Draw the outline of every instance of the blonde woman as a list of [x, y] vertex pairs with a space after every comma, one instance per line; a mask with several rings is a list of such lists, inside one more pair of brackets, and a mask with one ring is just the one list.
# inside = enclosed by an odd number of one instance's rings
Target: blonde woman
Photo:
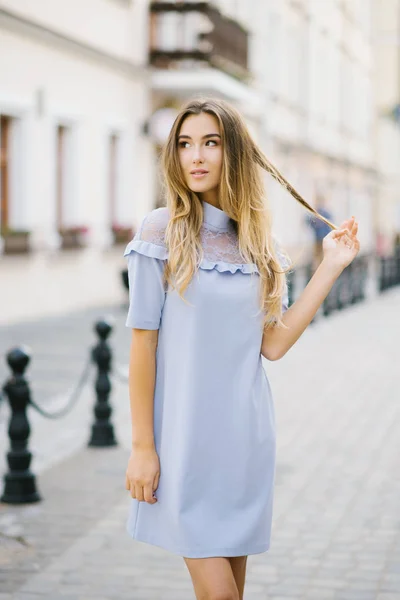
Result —
[[127, 530], [134, 539], [161, 547], [184, 558], [198, 600], [238, 600], [243, 598], [247, 555], [268, 551], [270, 544], [275, 464], [275, 428], [273, 400], [261, 357], [276, 361], [285, 355], [308, 326], [340, 273], [358, 255], [357, 224], [352, 217], [338, 228], [322, 217], [333, 230], [323, 239], [324, 259], [299, 299], [287, 310], [285, 273], [289, 264], [272, 238], [271, 221], [262, 183], [262, 169], [268, 171], [309, 211], [316, 214], [261, 153], [237, 111], [222, 100], [208, 99], [189, 102], [176, 118], [163, 152], [162, 161], [167, 193], [167, 206], [150, 211], [127, 248], [130, 289], [130, 306], [126, 325], [132, 329], [129, 382], [132, 423], [132, 449], [126, 473], [126, 487], [132, 498]]

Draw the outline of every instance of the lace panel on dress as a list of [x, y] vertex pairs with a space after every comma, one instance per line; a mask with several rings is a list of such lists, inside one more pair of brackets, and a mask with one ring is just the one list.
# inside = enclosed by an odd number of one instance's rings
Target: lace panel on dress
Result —
[[[232, 264], [239, 264], [243, 263], [243, 258], [239, 252], [237, 236], [233, 226], [227, 231], [221, 230], [205, 223], [202, 225], [200, 237], [205, 259], [214, 262], [224, 262]], [[136, 237], [138, 239], [165, 247], [165, 230], [167, 223], [167, 215], [162, 207], [151, 212], [144, 221]]]
[[[237, 234], [232, 224], [228, 230], [220, 230], [204, 222], [201, 229], [201, 242], [204, 254], [204, 259], [213, 262], [222, 262], [230, 264], [243, 264], [244, 259], [240, 253], [238, 245]], [[134, 239], [145, 241], [166, 248], [165, 243], [165, 231], [168, 221], [168, 211], [164, 206], [149, 213], [142, 223], [140, 229]], [[283, 268], [289, 265], [286, 258], [282, 253], [278, 242], [274, 240], [275, 249], [278, 259]]]

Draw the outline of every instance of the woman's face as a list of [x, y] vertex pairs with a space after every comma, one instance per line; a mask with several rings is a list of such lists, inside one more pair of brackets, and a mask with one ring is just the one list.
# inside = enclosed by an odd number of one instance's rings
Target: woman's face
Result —
[[214, 116], [207, 113], [202, 113], [198, 115], [191, 115], [184, 120], [178, 136], [178, 152], [181, 166], [186, 183], [191, 190], [199, 195], [201, 199], [215, 204], [218, 200], [217, 195], [221, 175], [223, 155], [222, 151], [220, 130], [218, 122]]

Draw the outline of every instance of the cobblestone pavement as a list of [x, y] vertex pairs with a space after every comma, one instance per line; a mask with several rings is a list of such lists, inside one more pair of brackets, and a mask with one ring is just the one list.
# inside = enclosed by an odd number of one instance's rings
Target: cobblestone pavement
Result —
[[[399, 359], [400, 321], [398, 317], [400, 290], [392, 291], [325, 319], [317, 319], [283, 360], [265, 365], [274, 393], [278, 434], [277, 474], [271, 551], [249, 557], [245, 600], [327, 599], [342, 600], [400, 600], [400, 442]], [[120, 446], [110, 449], [86, 449], [92, 415], [93, 393], [88, 384], [77, 406], [61, 421], [50, 421], [31, 413], [33, 464], [43, 501], [34, 505], [18, 507], [0, 504], [0, 600], [127, 600], [195, 600], [184, 561], [160, 549], [130, 540], [125, 530], [129, 499], [123, 487], [129, 444], [129, 409], [126, 383], [115, 380], [113, 398], [115, 427]], [[94, 312], [61, 321], [53, 320], [54, 353], [49, 347], [45, 352], [52, 370], [56, 371], [61, 349], [68, 339], [68, 355], [74, 355], [84, 336], [84, 321], [93, 321]], [[116, 309], [116, 354], [126, 363], [130, 333], [123, 326], [124, 313]], [[0, 454], [5, 454], [5, 418], [0, 421]], [[32, 340], [38, 339], [46, 326], [43, 322], [32, 328]], [[52, 409], [54, 402], [48, 398], [45, 406]], [[5, 461], [0, 455], [0, 473]]]

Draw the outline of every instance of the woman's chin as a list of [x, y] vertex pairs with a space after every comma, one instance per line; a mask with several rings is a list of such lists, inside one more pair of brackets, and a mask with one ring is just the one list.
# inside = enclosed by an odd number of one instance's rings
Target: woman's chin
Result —
[[205, 185], [200, 182], [198, 183], [190, 183], [189, 188], [192, 192], [197, 193], [206, 193], [215, 188], [208, 186], [210, 185]]

